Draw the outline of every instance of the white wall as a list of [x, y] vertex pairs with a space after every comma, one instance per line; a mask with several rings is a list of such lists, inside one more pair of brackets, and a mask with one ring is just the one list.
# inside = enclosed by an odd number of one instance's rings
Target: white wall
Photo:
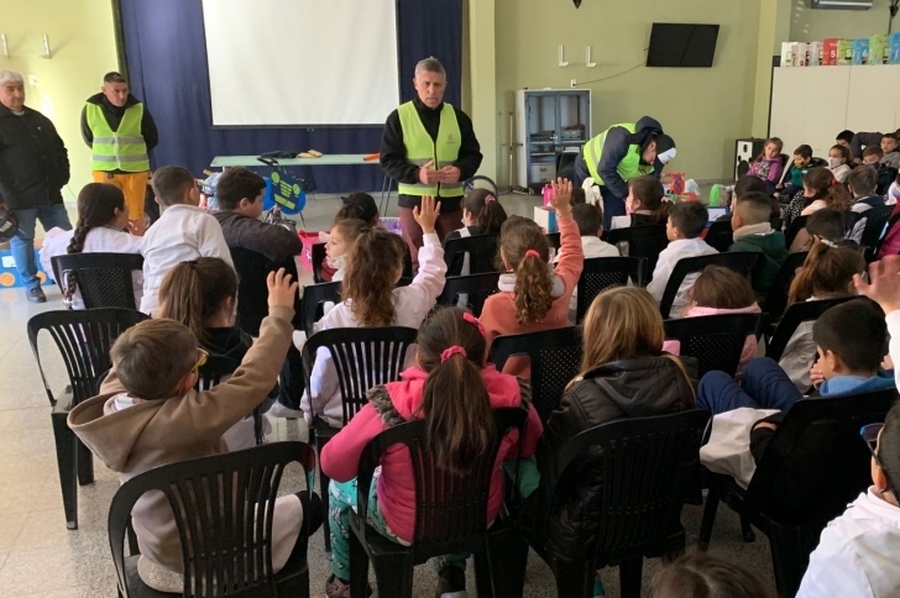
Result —
[[[866, 11], [809, 9], [809, 0], [792, 0], [791, 15], [790, 40], [806, 42], [820, 40], [833, 37], [842, 38], [853, 38], [868, 37], [875, 34], [887, 33], [890, 0], [874, 0], [872, 9]], [[900, 29], [900, 16], [894, 21], [894, 31]]]

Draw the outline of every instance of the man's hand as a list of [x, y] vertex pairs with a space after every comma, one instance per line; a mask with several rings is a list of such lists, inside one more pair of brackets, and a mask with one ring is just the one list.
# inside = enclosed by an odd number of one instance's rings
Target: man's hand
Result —
[[436, 170], [432, 168], [434, 164], [434, 160], [428, 160], [419, 170], [419, 181], [425, 185], [432, 186], [440, 182], [444, 182], [442, 179], [443, 175], [441, 171]]
[[449, 164], [438, 171], [441, 175], [440, 182], [450, 184], [454, 184], [459, 182], [461, 174], [460, 169]]
[[423, 234], [431, 234], [435, 232], [435, 224], [440, 212], [440, 202], [436, 202], [435, 197], [426, 195], [421, 198], [420, 205], [413, 208], [413, 216], [422, 229]]
[[886, 314], [896, 310], [900, 309], [900, 256], [895, 255], [886, 257], [869, 265], [869, 283], [865, 282], [860, 274], [854, 275], [854, 285], [859, 293], [877, 302]]
[[550, 200], [551, 206], [555, 208], [558, 216], [564, 217], [571, 214], [572, 208], [571, 200], [573, 187], [572, 182], [567, 179], [559, 178], [555, 181], [550, 182], [553, 192]]

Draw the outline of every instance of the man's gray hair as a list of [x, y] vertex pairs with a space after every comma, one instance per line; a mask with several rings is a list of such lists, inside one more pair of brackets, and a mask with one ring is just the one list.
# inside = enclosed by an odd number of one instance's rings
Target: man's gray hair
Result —
[[24, 79], [22, 75], [18, 72], [6, 69], [2, 69], [4, 70], [0, 70], [0, 85], [6, 84], [8, 82], [24, 83]]
[[415, 69], [415, 77], [418, 77], [421, 72], [425, 71], [442, 75], [446, 78], [446, 73], [445, 69], [438, 59], [432, 56], [431, 56], [418, 62]]

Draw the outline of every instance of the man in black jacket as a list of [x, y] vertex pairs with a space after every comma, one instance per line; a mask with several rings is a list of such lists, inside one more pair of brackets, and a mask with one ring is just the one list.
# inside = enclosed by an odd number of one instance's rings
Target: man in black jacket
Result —
[[435, 227], [441, 241], [450, 232], [459, 228], [462, 217], [460, 203], [464, 193], [463, 182], [475, 175], [482, 161], [482, 154], [469, 117], [461, 110], [443, 102], [447, 82], [445, 69], [437, 59], [430, 57], [419, 62], [416, 67], [414, 83], [418, 96], [391, 113], [385, 123], [380, 154], [380, 162], [386, 174], [398, 183], [400, 214], [403, 237], [410, 249], [414, 265], [417, 265], [417, 249], [422, 246], [422, 231], [411, 214], [424, 195], [434, 195], [441, 203], [441, 213]]
[[68, 183], [70, 174], [67, 151], [52, 122], [39, 112], [25, 106], [24, 80], [18, 72], [0, 69], [0, 200], [17, 214], [19, 230], [10, 243], [19, 276], [25, 287], [28, 301], [36, 303], [46, 302], [46, 298], [40, 287], [34, 249], [35, 222], [39, 219], [45, 231], [57, 227], [66, 230], [72, 229], [62, 198], [61, 188]]

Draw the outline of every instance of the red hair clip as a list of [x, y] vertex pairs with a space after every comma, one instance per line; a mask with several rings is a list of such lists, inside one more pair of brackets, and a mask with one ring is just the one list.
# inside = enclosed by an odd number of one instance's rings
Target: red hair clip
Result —
[[444, 350], [441, 354], [441, 363], [443, 363], [455, 355], [462, 355], [463, 357], [467, 357], [466, 351], [462, 346], [454, 345]]

